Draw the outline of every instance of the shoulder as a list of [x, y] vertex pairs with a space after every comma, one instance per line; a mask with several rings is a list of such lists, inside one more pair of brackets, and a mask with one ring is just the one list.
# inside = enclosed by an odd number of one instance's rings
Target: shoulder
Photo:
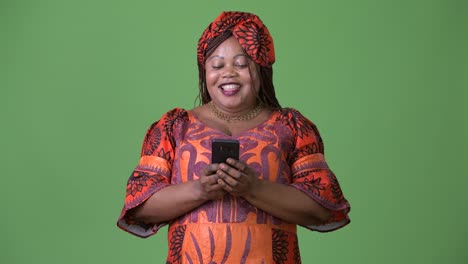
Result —
[[152, 123], [151, 127], [150, 125], [150, 130], [157, 127], [166, 129], [171, 128], [175, 125], [183, 123], [187, 121], [188, 121], [188, 111], [182, 108], [175, 108], [168, 111], [162, 115], [159, 119]]
[[189, 121], [188, 113], [187, 110], [180, 108], [175, 108], [170, 110], [165, 113], [157, 120], [153, 122], [147, 130], [147, 135], [154, 134], [158, 135], [163, 134], [167, 135], [172, 138], [179, 131], [186, 126]]
[[279, 110], [278, 120], [279, 118], [284, 124], [289, 126], [295, 135], [297, 140], [304, 141], [311, 141], [309, 140], [315, 141], [318, 143], [320, 151], [323, 152], [323, 143], [318, 129], [314, 122], [313, 122], [302, 114], [300, 111], [294, 108], [283, 108]]
[[175, 147], [177, 138], [179, 137], [183, 128], [189, 119], [188, 118], [188, 114], [186, 110], [181, 108], [175, 108], [170, 110], [165, 113], [156, 121], [148, 128], [144, 139], [144, 143], [142, 151], [142, 155], [152, 155], [157, 148], [166, 145], [166, 149]]
[[277, 119], [281, 120], [296, 128], [301, 127], [311, 127], [315, 126], [315, 124], [301, 113], [300, 111], [294, 108], [287, 107], [279, 110], [278, 111], [279, 113]]
[[183, 122], [188, 120], [188, 111], [182, 108], [175, 108], [168, 111], [161, 117], [159, 121], [166, 123], [175, 124], [173, 123]]
[[295, 117], [293, 118], [299, 117], [303, 117], [302, 113], [298, 110], [294, 108], [289, 107], [285, 107], [278, 110], [280, 114], [280, 115], [284, 115], [290, 117]]

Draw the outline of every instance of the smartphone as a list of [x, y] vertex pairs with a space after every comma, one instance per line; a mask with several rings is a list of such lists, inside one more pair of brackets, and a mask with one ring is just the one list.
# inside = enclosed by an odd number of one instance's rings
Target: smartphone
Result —
[[212, 157], [211, 159], [212, 163], [226, 163], [227, 158], [232, 158], [238, 160], [239, 160], [239, 145], [240, 145], [238, 140], [224, 139], [213, 139], [212, 142]]

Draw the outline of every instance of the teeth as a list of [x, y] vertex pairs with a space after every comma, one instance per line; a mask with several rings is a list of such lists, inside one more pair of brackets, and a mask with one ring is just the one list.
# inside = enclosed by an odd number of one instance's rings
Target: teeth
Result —
[[228, 91], [234, 90], [239, 88], [240, 86], [241, 85], [233, 84], [225, 84], [227, 85], [222, 85], [220, 86], [223, 90]]

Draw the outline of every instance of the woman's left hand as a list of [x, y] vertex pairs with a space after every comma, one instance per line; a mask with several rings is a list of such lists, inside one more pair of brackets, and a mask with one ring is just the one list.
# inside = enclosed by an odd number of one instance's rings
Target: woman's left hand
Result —
[[244, 162], [230, 158], [227, 160], [227, 164], [223, 163], [219, 165], [219, 168], [216, 173], [220, 179], [218, 179], [218, 184], [222, 185], [224, 190], [235, 196], [245, 196], [253, 193], [259, 181], [254, 170], [246, 164]]

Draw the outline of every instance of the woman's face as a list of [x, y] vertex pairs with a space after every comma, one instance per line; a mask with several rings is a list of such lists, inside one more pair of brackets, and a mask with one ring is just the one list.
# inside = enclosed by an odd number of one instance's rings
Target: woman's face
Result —
[[260, 85], [259, 75], [256, 65], [243, 51], [240, 45], [234, 37], [230, 37], [216, 48], [211, 56], [207, 58], [205, 65], [206, 77], [206, 83], [209, 95], [218, 108], [226, 112], [239, 113], [252, 108], [257, 104], [256, 100]]

